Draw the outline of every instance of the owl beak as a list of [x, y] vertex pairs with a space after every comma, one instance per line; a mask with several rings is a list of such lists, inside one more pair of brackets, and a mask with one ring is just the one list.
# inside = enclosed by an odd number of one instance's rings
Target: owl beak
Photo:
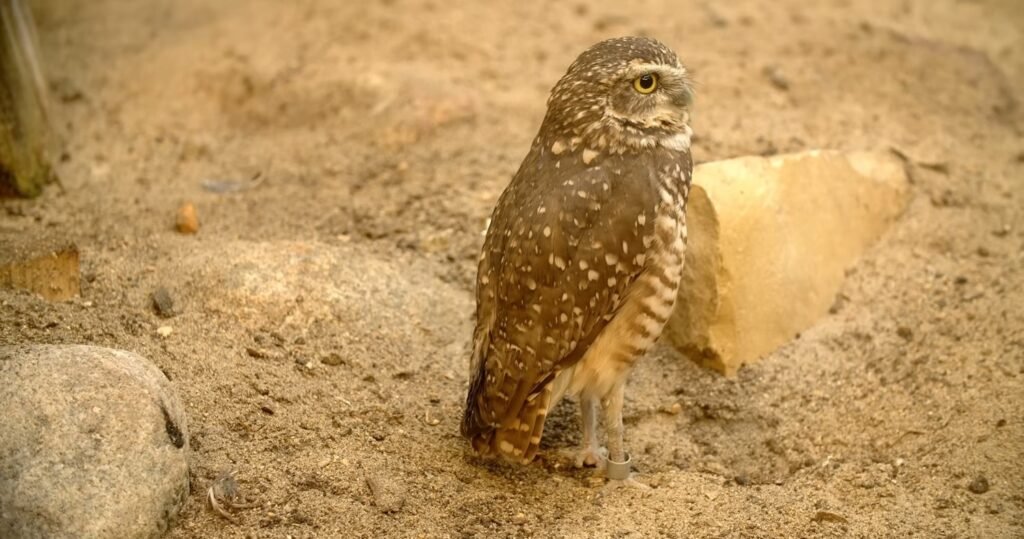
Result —
[[694, 95], [692, 88], [688, 85], [685, 85], [679, 92], [674, 95], [674, 103], [680, 108], [688, 110], [693, 105]]

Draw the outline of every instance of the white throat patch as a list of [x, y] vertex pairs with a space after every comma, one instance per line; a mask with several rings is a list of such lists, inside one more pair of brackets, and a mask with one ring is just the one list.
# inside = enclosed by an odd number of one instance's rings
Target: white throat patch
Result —
[[685, 132], [675, 134], [658, 140], [661, 146], [674, 151], [687, 151], [690, 149], [691, 139], [691, 132], [688, 128]]

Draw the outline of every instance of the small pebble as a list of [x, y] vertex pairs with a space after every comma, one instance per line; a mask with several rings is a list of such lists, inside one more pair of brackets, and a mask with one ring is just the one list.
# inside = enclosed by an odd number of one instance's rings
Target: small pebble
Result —
[[977, 494], [984, 494], [989, 490], [990, 486], [989, 482], [986, 477], [979, 475], [973, 480], [972, 480], [967, 487], [970, 492]]
[[818, 511], [811, 520], [817, 522], [824, 522], [847, 523], [848, 521], [846, 518], [839, 514], [827, 511]]
[[768, 78], [772, 85], [779, 89], [784, 91], [789, 89], [790, 85], [788, 80], [782, 72], [777, 66], [766, 66], [763, 71], [764, 75]]
[[320, 358], [320, 362], [325, 365], [332, 366], [336, 366], [344, 364], [345, 362], [344, 358], [340, 354], [336, 352], [331, 352], [331, 353]]
[[257, 348], [251, 347], [246, 347], [246, 353], [251, 357], [257, 359], [265, 359], [269, 357], [269, 354], [265, 350]]
[[709, 20], [713, 26], [721, 28], [728, 26], [729, 20], [718, 12], [716, 11], [708, 4], [706, 8]]
[[195, 234], [199, 228], [199, 222], [195, 206], [191, 202], [186, 202], [179, 207], [176, 214], [176, 228], [179, 233], [186, 234]]
[[152, 294], [153, 307], [158, 315], [163, 318], [169, 318], [175, 316], [174, 302], [172, 297], [166, 288], [162, 287], [158, 287]]
[[405, 501], [405, 496], [400, 487], [393, 481], [377, 476], [370, 475], [366, 478], [366, 482], [370, 489], [374, 499], [374, 503], [381, 512], [386, 514], [399, 512], [403, 508]]
[[167, 338], [172, 334], [173, 330], [172, 326], [162, 326], [157, 328], [156, 332], [160, 337]]
[[244, 184], [240, 181], [222, 180], [202, 180], [201, 185], [205, 190], [218, 193], [223, 193], [240, 191], [244, 188]]
[[223, 180], [213, 179], [203, 180], [201, 183], [202, 188], [208, 191], [218, 193], [229, 193], [243, 191], [259, 185], [263, 180], [261, 172], [257, 172], [250, 180]]
[[905, 326], [900, 326], [897, 330], [897, 335], [905, 340], [911, 340], [913, 337], [913, 332], [909, 327]]

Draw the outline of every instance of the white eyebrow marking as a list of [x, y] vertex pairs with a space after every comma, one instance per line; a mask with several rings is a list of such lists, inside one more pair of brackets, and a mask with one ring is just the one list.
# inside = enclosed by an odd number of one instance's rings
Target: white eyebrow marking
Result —
[[630, 65], [626, 75], [632, 77], [639, 76], [646, 73], [655, 72], [659, 72], [670, 77], [687, 78], [687, 72], [685, 67], [677, 67], [666, 64], [643, 62], [635, 62]]

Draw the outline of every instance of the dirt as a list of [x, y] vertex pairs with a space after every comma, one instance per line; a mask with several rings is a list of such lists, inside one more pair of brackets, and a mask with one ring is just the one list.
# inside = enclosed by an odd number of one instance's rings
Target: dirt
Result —
[[[83, 270], [82, 297], [54, 304], [24, 292], [0, 290], [0, 343], [89, 343], [139, 352], [167, 372], [188, 408], [193, 448], [193, 495], [169, 537], [1024, 537], [1024, 110], [1024, 3], [1003, 1], [713, 2], [475, 3], [456, 7], [433, 0], [354, 1], [33, 1], [54, 100], [53, 116], [67, 149], [59, 164], [62, 183], [35, 200], [0, 201], [0, 240], [62, 235], [78, 244]], [[894, 150], [905, 156], [913, 182], [913, 200], [899, 222], [849, 272], [832, 313], [787, 345], [729, 379], [702, 369], [663, 344], [637, 367], [627, 392], [627, 441], [646, 489], [604, 490], [589, 470], [573, 470], [561, 454], [580, 439], [572, 406], [559, 407], [547, 428], [545, 457], [527, 469], [477, 462], [457, 433], [466, 376], [475, 262], [485, 218], [536, 134], [548, 91], [578, 52], [602, 38], [626, 34], [654, 35], [678, 51], [698, 81], [696, 162], [816, 148]], [[235, 470], [240, 496], [256, 504], [232, 523], [205, 507], [205, 490], [227, 470]], [[175, 231], [176, 209], [187, 201], [197, 208], [199, 233], [186, 236]], [[153, 294], [164, 287], [174, 307], [165, 319], [153, 307]]]

